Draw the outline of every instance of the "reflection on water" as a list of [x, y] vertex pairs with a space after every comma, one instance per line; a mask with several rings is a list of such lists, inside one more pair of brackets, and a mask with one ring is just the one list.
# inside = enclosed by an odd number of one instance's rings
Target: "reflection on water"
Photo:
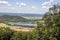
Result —
[[37, 26], [37, 24], [36, 23], [32, 23], [22, 22], [9, 22], [8, 24], [14, 25], [18, 25], [27, 26]]

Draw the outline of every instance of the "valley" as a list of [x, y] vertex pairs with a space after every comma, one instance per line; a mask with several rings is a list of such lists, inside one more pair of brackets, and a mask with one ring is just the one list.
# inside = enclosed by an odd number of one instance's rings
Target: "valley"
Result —
[[3, 13], [0, 15], [0, 23], [4, 23], [11, 26], [18, 26], [29, 27], [33, 27], [37, 26], [36, 21], [40, 20], [42, 16], [41, 14], [41, 16], [37, 16], [38, 14], [36, 16], [36, 14], [32, 16], [32, 14], [29, 14], [31, 16], [28, 16], [28, 14], [26, 14], [23, 15], [22, 13], [20, 17], [19, 15], [21, 14], [17, 15], [19, 14], [13, 14], [15, 15], [11, 14]]

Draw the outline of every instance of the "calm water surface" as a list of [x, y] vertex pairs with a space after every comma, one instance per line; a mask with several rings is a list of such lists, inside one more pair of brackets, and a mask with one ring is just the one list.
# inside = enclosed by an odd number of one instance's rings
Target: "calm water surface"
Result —
[[37, 26], [37, 24], [36, 23], [32, 24], [34, 23], [30, 23], [20, 22], [9, 22], [8, 24], [14, 25], [18, 25], [29, 26]]

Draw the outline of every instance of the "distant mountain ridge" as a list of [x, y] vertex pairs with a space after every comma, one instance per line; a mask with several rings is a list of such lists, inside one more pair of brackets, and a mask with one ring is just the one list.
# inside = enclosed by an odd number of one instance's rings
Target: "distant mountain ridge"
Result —
[[36, 16], [42, 17], [44, 14], [35, 14], [31, 13], [33, 14], [27, 13], [0, 13], [0, 17], [1, 15], [5, 15], [16, 16], [33, 16], [31, 17]]

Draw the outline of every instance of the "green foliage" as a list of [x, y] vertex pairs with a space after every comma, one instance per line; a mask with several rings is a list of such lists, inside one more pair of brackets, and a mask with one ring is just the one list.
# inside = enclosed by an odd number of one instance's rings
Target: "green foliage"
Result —
[[21, 32], [15, 32], [12, 37], [11, 40], [32, 40], [32, 36], [30, 32], [23, 32], [19, 31]]
[[[54, 7], [50, 8], [49, 12], [48, 12], [44, 15], [43, 19], [45, 23], [45, 25], [48, 29], [52, 30], [52, 32], [53, 37], [51, 38], [55, 37], [54, 39], [58, 40], [60, 36], [60, 31], [59, 33], [60, 29], [60, 6], [58, 5], [54, 5]], [[48, 30], [48, 33], [50, 33], [50, 36], [51, 34]], [[51, 11], [52, 11], [52, 12], [51, 13]], [[52, 28], [53, 28], [54, 29], [52, 29]], [[53, 30], [54, 30], [54, 31], [53, 32]], [[53, 39], [51, 39], [51, 40], [52, 40]]]
[[50, 27], [41, 27], [39, 28], [35, 28], [33, 32], [34, 32], [33, 35], [33, 40], [57, 40], [56, 36], [58, 36], [58, 28], [54, 27], [48, 28]]
[[[60, 32], [60, 27], [59, 29], [60, 25], [60, 18], [59, 20], [60, 14], [60, 10], [58, 11], [57, 9], [57, 13], [55, 10], [60, 7], [56, 6], [58, 5], [53, 5], [55, 6], [51, 8], [50, 7], [49, 12], [46, 13], [43, 17], [43, 19], [44, 23], [39, 22], [38, 20], [37, 25], [38, 26], [34, 29], [33, 33], [34, 31], [33, 36], [33, 40], [60, 40], [59, 38], [60, 36], [59, 37], [60, 33], [59, 30]], [[51, 13], [52, 10], [53, 13]], [[43, 24], [44, 24], [44, 25], [43, 26]]]
[[8, 28], [1, 27], [0, 30], [0, 40], [10, 40], [11, 37], [13, 32], [11, 32], [13, 31]]
[[44, 15], [43, 20], [44, 20], [47, 27], [50, 26], [48, 27], [53, 27], [54, 26], [59, 27], [60, 25], [60, 6], [56, 5], [53, 6], [55, 7], [50, 8], [49, 12], [48, 12]]

